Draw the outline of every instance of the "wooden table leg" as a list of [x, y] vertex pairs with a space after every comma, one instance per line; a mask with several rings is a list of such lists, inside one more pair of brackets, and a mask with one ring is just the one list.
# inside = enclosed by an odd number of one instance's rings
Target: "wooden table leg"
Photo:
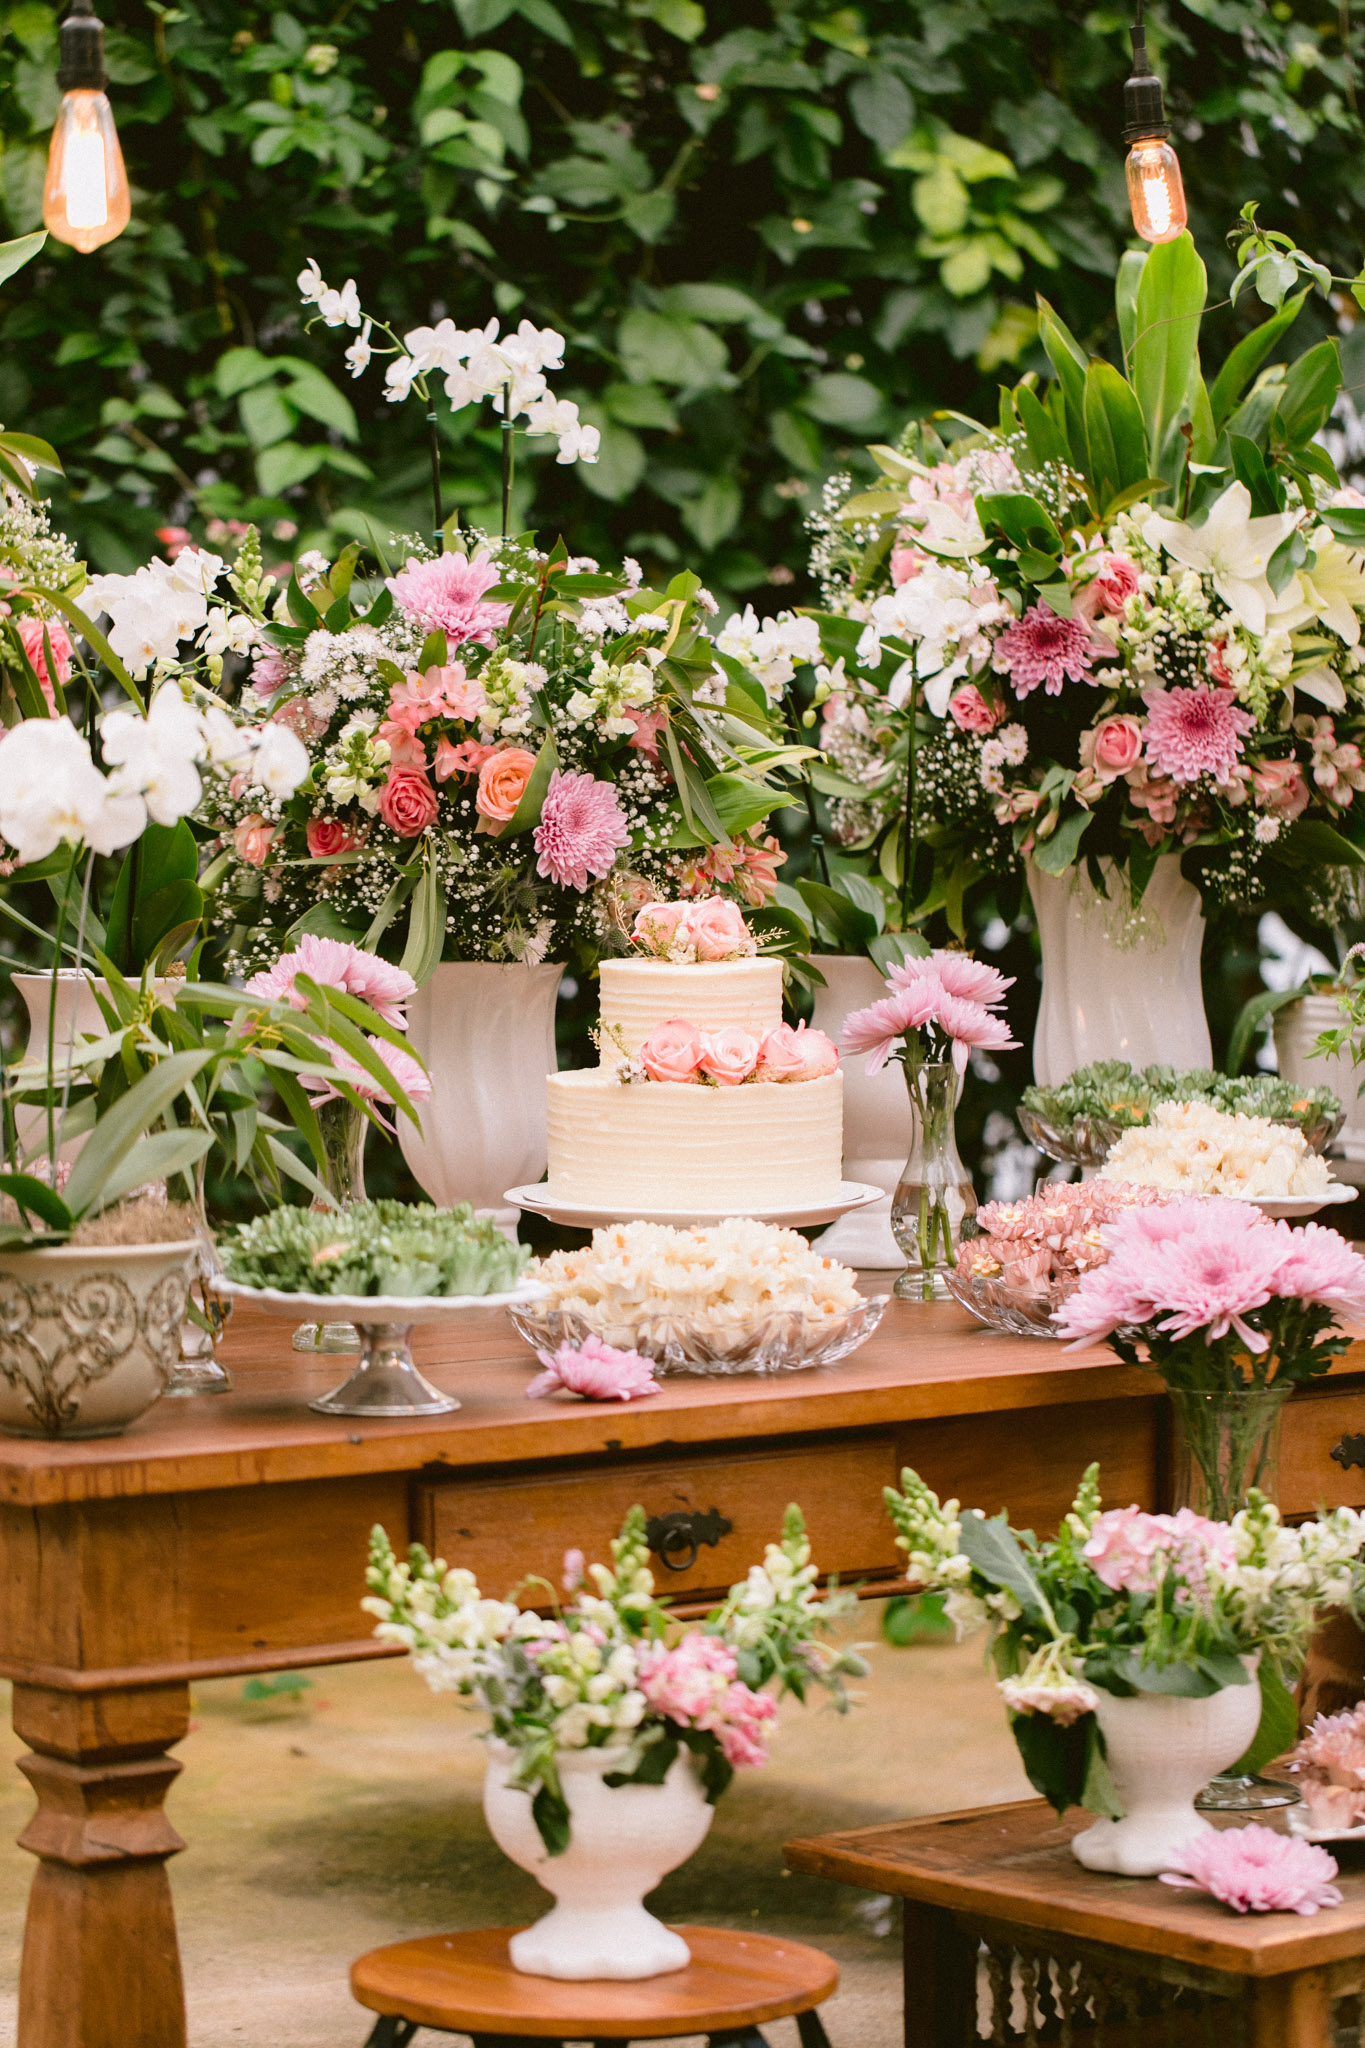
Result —
[[1332, 1999], [1325, 1970], [1307, 1970], [1251, 1982], [1251, 2048], [1330, 2048]]
[[903, 1899], [904, 2048], [959, 2048], [974, 2035], [976, 2004], [976, 1944], [963, 1934], [950, 1911]]
[[18, 2048], [186, 2048], [183, 1988], [166, 1859], [185, 1846], [162, 1812], [166, 1790], [182, 1766], [164, 1753], [188, 1731], [189, 1693], [183, 1682], [102, 1694], [80, 1694], [15, 1685], [13, 1725], [33, 1753], [18, 1762], [37, 1794], [39, 1808], [18, 1841], [40, 1858], [29, 1898], [20, 1981]]

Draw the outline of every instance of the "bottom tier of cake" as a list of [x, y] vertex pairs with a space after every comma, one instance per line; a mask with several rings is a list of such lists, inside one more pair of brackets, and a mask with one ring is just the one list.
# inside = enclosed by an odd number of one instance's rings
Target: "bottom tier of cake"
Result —
[[624, 1217], [634, 1209], [759, 1212], [835, 1199], [842, 1182], [842, 1074], [799, 1083], [717, 1087], [661, 1082], [625, 1084], [595, 1069], [552, 1074], [548, 1081], [548, 1163], [550, 1188], [566, 1200], [618, 1207]]

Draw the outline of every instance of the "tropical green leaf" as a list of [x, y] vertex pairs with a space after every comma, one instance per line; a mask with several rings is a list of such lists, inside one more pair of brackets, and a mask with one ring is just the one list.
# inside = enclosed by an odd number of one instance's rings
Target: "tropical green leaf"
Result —
[[1190, 416], [1198, 350], [1199, 327], [1207, 292], [1206, 271], [1188, 231], [1172, 241], [1154, 247], [1147, 258], [1138, 287], [1135, 331], [1132, 352], [1132, 380], [1146, 427], [1149, 470], [1175, 483], [1183, 467], [1183, 447], [1178, 429]]
[[1227, 357], [1215, 380], [1210, 393], [1210, 402], [1215, 428], [1221, 430], [1261, 365], [1294, 323], [1308, 296], [1308, 287], [1285, 302], [1280, 311], [1254, 329], [1240, 341]]
[[101, 1202], [105, 1186], [141, 1137], [163, 1116], [171, 1104], [214, 1055], [210, 1049], [172, 1053], [134, 1083], [97, 1122], [73, 1166], [63, 1195], [72, 1214], [78, 1217]]
[[1090, 476], [1096, 487], [1102, 510], [1125, 491], [1141, 483], [1147, 473], [1145, 432], [1142, 412], [1132, 387], [1110, 364], [1097, 360], [1089, 365], [1085, 376], [1083, 406]]

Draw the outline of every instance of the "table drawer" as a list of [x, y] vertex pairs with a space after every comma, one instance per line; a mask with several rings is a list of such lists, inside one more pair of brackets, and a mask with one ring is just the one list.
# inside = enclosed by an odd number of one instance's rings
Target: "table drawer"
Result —
[[804, 1448], [633, 1461], [587, 1470], [502, 1480], [460, 1479], [421, 1485], [416, 1492], [415, 1535], [437, 1555], [473, 1570], [484, 1592], [502, 1596], [526, 1575], [539, 1575], [559, 1586], [564, 1550], [577, 1546], [592, 1561], [610, 1562], [609, 1544], [631, 1506], [639, 1502], [653, 1522], [655, 1578], [661, 1592], [677, 1598], [726, 1589], [762, 1558], [765, 1545], [779, 1536], [785, 1506], [795, 1500], [806, 1516], [818, 1569], [847, 1579], [897, 1576], [898, 1556], [882, 1502], [882, 1487], [896, 1479], [894, 1443], [890, 1436]]
[[[1291, 1395], [1284, 1409], [1277, 1498], [1285, 1514], [1309, 1514], [1320, 1506], [1365, 1506], [1365, 1389], [1315, 1393], [1299, 1391]], [[1346, 1445], [1344, 1455], [1362, 1460], [1347, 1466], [1331, 1455], [1344, 1438], [1361, 1438], [1360, 1445]]]

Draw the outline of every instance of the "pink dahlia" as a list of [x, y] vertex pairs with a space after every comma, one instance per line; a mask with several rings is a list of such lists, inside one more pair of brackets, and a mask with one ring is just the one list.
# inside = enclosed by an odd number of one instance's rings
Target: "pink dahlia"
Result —
[[1339, 1873], [1336, 1862], [1324, 1849], [1254, 1822], [1244, 1827], [1210, 1831], [1191, 1838], [1172, 1858], [1173, 1870], [1161, 1874], [1162, 1883], [1206, 1892], [1238, 1912], [1292, 1911], [1306, 1916], [1342, 1904], [1342, 1894], [1331, 1881]]
[[429, 630], [443, 630], [451, 646], [473, 643], [491, 648], [497, 631], [505, 624], [511, 612], [507, 604], [482, 602], [483, 593], [499, 581], [499, 572], [485, 549], [471, 559], [457, 552], [446, 553], [425, 562], [411, 556], [399, 576], [387, 579], [387, 586], [401, 609]]
[[336, 988], [363, 1000], [387, 1023], [403, 1029], [407, 1021], [402, 1007], [416, 992], [417, 984], [407, 972], [354, 945], [305, 933], [293, 952], [283, 954], [271, 969], [254, 975], [245, 985], [245, 991], [271, 1001], [287, 998], [295, 1009], [306, 1009], [306, 999], [295, 987], [297, 977], [303, 973], [320, 986]]
[[561, 886], [585, 890], [591, 877], [604, 877], [613, 865], [617, 851], [630, 843], [630, 832], [613, 786], [588, 774], [553, 771], [533, 839], [538, 856], [537, 872]]
[[1113, 654], [1105, 643], [1095, 641], [1089, 624], [1083, 620], [1061, 618], [1044, 602], [1040, 602], [1001, 635], [994, 650], [994, 667], [1008, 674], [1016, 695], [1022, 700], [1041, 684], [1049, 695], [1060, 695], [1064, 681], [1095, 683], [1090, 671], [1097, 653]]
[[[590, 1333], [577, 1348], [567, 1340], [554, 1351], [539, 1350], [537, 1356], [545, 1370], [527, 1386], [527, 1398], [539, 1398], [561, 1390], [589, 1399], [626, 1401], [659, 1392], [652, 1361], [633, 1351], [619, 1350]], [[580, 1566], [575, 1585], [583, 1576]]]
[[1226, 782], [1242, 750], [1242, 737], [1255, 728], [1255, 718], [1237, 705], [1233, 689], [1200, 687], [1168, 690], [1153, 689], [1143, 692], [1149, 715], [1146, 731], [1146, 757], [1156, 770], [1178, 784], [1189, 784], [1205, 773], [1218, 782]]

